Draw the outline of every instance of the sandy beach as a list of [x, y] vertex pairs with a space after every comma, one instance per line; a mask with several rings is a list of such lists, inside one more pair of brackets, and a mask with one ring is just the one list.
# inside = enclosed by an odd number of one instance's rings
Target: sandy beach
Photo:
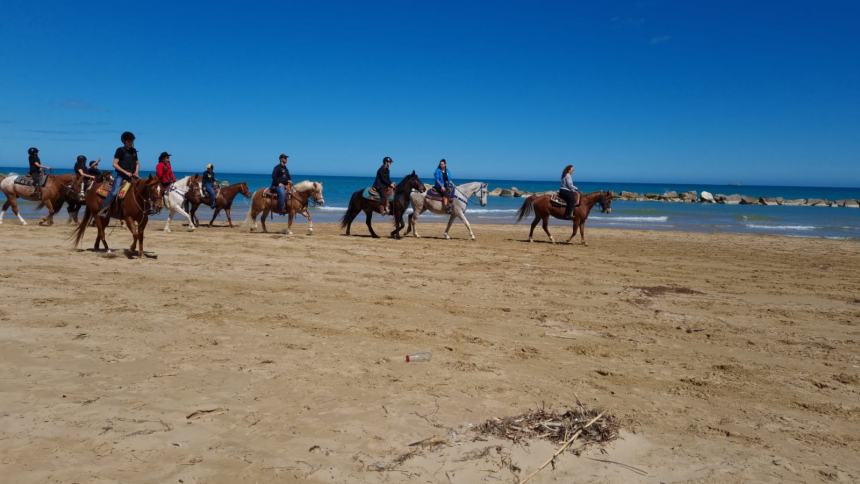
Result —
[[[591, 229], [588, 246], [524, 242], [528, 226], [476, 225], [477, 242], [467, 241], [460, 225], [445, 242], [439, 224], [421, 224], [423, 239], [374, 240], [364, 236], [342, 237], [336, 225], [316, 224], [317, 234], [306, 237], [302, 223], [293, 237], [219, 228], [162, 233], [159, 221], [147, 231], [146, 246], [158, 259], [131, 260], [71, 248], [71, 226], [21, 226], [8, 219], [0, 230], [0, 472], [12, 483], [203, 482], [518, 482], [550, 456], [556, 446], [539, 439], [522, 444], [477, 435], [470, 426], [544, 405], [564, 410], [580, 401], [615, 414], [622, 423], [621, 438], [601, 449], [593, 445], [579, 456], [567, 452], [531, 482], [619, 482], [860, 481], [860, 244], [854, 241], [769, 236]], [[116, 228], [107, 237], [114, 249], [129, 246], [128, 230]], [[431, 362], [406, 364], [404, 354], [431, 350]], [[90, 228], [83, 243], [88, 250], [96, 233]], [[408, 445], [431, 438], [433, 446]], [[361, 222], [354, 233], [367, 234]]]

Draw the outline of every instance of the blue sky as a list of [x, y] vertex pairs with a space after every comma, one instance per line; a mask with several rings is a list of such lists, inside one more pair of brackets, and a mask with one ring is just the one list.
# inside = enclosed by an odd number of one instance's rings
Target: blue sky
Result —
[[268, 172], [281, 151], [291, 154], [291, 171], [309, 174], [372, 175], [384, 155], [394, 156], [396, 175], [414, 169], [426, 177], [444, 156], [457, 177], [556, 179], [564, 163], [573, 163], [581, 180], [860, 186], [860, 1], [705, 2], [677, 1], [577, 2], [318, 1], [288, 2], [51, 2], [4, 0], [0, 9], [0, 165], [23, 165], [28, 146], [38, 146], [47, 164], [70, 166], [78, 153], [109, 159], [123, 130], [135, 131], [145, 168], [153, 167], [159, 151], [170, 151], [176, 168], [193, 171], [212, 161], [221, 172]]

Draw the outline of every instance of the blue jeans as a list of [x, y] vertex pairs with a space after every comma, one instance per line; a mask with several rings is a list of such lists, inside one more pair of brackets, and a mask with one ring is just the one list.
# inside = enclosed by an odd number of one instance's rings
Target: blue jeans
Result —
[[276, 189], [278, 197], [278, 211], [283, 212], [285, 209], [285, 202], [286, 190], [284, 186], [279, 184], [275, 189]]
[[216, 203], [216, 193], [214, 188], [212, 184], [207, 184], [203, 186], [209, 196], [210, 202], [210, 207], [214, 208]]
[[124, 182], [128, 180], [123, 174], [117, 172], [115, 178], [113, 186], [111, 191], [105, 199], [102, 204], [101, 209], [104, 209], [110, 206], [111, 202], [114, 200], [121, 188]]

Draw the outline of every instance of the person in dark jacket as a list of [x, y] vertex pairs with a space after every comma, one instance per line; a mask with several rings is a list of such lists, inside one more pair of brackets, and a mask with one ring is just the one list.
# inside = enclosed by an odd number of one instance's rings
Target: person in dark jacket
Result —
[[203, 189], [207, 192], [210, 202], [209, 204], [212, 209], [216, 209], [216, 196], [215, 185], [217, 181], [214, 171], [214, 165], [210, 163], [207, 166], [202, 176], [202, 183]]
[[288, 159], [288, 155], [282, 153], [279, 156], [279, 162], [274, 168], [272, 174], [272, 181], [270, 190], [276, 192], [278, 196], [278, 213], [284, 213], [287, 196], [291, 193], [292, 187], [292, 181], [291, 176], [287, 167]]
[[392, 157], [385, 156], [382, 165], [377, 171], [373, 186], [379, 196], [382, 203], [380, 213], [387, 214], [389, 209], [389, 197], [387, 197], [385, 193], [387, 189], [395, 189], [395, 185], [390, 178], [390, 167], [393, 162]]
[[134, 146], [135, 137], [133, 133], [126, 131], [121, 136], [122, 146], [115, 151], [113, 162], [113, 166], [116, 171], [116, 175], [113, 186], [111, 191], [105, 199], [97, 216], [104, 216], [108, 214], [112, 202], [126, 181], [130, 182], [134, 179], [139, 178], [139, 166], [138, 153]]
[[42, 164], [38, 155], [39, 151], [36, 147], [32, 147], [28, 149], [29, 173], [33, 181], [35, 190], [34, 195], [36, 198], [41, 199], [41, 192], [42, 178], [43, 174], [42, 171], [50, 168]]
[[89, 173], [86, 163], [87, 159], [85, 155], [77, 155], [76, 162], [74, 168], [75, 175], [81, 178], [81, 186], [80, 195], [83, 197], [91, 184], [95, 177]]

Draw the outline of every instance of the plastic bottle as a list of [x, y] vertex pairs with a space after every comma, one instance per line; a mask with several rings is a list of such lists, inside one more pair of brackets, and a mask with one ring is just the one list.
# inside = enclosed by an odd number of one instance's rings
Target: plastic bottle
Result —
[[407, 363], [414, 362], [429, 362], [432, 356], [431, 352], [416, 352], [418, 353], [408, 354], [405, 356], [405, 360]]

